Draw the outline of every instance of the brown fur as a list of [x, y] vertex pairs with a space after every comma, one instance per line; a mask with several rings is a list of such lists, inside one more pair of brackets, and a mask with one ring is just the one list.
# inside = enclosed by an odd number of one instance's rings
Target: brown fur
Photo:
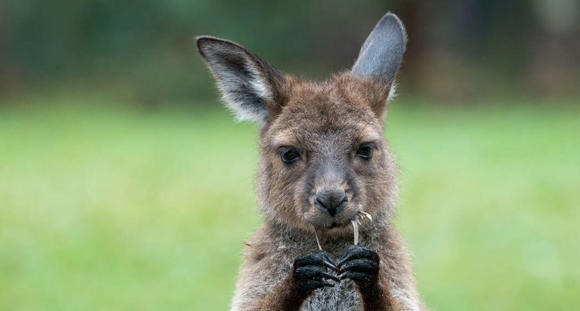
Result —
[[[228, 105], [241, 119], [260, 121], [260, 161], [257, 179], [257, 198], [265, 223], [248, 242], [231, 310], [426, 310], [417, 293], [408, 253], [404, 242], [392, 224], [392, 211], [398, 196], [396, 161], [383, 137], [386, 105], [407, 40], [402, 23], [393, 14], [386, 14], [379, 22], [365, 43], [352, 71], [336, 75], [327, 81], [319, 83], [307, 82], [279, 72], [271, 66], [236, 43], [212, 37], [201, 37], [197, 39], [198, 48], [212, 71]], [[295, 282], [293, 264], [296, 259], [317, 251], [315, 232], [319, 234], [322, 248], [338, 261], [349, 246], [353, 244], [353, 230], [350, 223], [363, 212], [372, 215], [373, 220], [360, 225], [359, 245], [377, 253], [380, 260], [377, 283], [374, 274], [372, 286], [361, 289], [349, 279], [342, 280], [333, 287], [324, 287], [305, 294]], [[319, 189], [338, 189], [346, 195], [340, 210], [333, 214], [324, 211], [317, 200]], [[299, 160], [289, 163], [282, 161], [281, 154], [290, 147], [299, 154]], [[373, 146], [372, 158], [364, 158], [359, 155], [360, 147], [369, 144]]]
[[[404, 304], [410, 300], [415, 301], [417, 306], [421, 306], [418, 296], [408, 254], [403, 241], [391, 223], [391, 212], [397, 198], [398, 190], [396, 182], [397, 167], [394, 158], [382, 137], [384, 128], [383, 115], [388, 88], [376, 82], [346, 73], [335, 76], [332, 80], [320, 84], [300, 81], [294, 78], [288, 77], [289, 84], [286, 88], [288, 102], [282, 103], [283, 109], [261, 132], [260, 140], [261, 158], [258, 179], [258, 194], [261, 210], [265, 220], [264, 227], [256, 233], [245, 253], [245, 260], [238, 282], [238, 291], [234, 303], [237, 310], [266, 310], [282, 301], [282, 296], [287, 289], [283, 286], [271, 292], [272, 288], [254, 291], [265, 284], [288, 283], [287, 276], [291, 269], [293, 260], [317, 249], [312, 226], [303, 220], [304, 206], [299, 203], [304, 181], [303, 168], [296, 168], [289, 173], [275, 153], [274, 141], [280, 144], [280, 133], [284, 133], [285, 144], [300, 144], [313, 152], [329, 142], [325, 137], [329, 131], [334, 131], [340, 140], [351, 144], [369, 136], [378, 136], [380, 145], [379, 152], [375, 154], [377, 161], [371, 168], [355, 163], [353, 168], [358, 171], [366, 186], [359, 199], [363, 203], [363, 209], [373, 216], [373, 222], [363, 225], [361, 229], [361, 244], [377, 251], [381, 258], [381, 279], [385, 287], [395, 287], [400, 295], [392, 299], [392, 310], [413, 310]], [[353, 233], [348, 221], [345, 226], [320, 232], [324, 249], [338, 258], [347, 245], [352, 244]], [[323, 289], [327, 292], [335, 289]]]

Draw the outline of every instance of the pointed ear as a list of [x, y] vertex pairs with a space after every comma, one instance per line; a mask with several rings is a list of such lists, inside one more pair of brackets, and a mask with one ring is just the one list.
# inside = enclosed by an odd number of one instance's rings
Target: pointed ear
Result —
[[405, 29], [399, 18], [394, 14], [389, 12], [381, 18], [367, 38], [362, 46], [357, 59], [352, 68], [352, 73], [359, 76], [380, 78], [389, 84], [389, 91], [393, 90], [394, 81], [397, 71], [402, 61], [403, 55], [405, 51], [407, 41], [407, 37]]
[[284, 82], [284, 76], [270, 65], [240, 45], [228, 40], [207, 36], [202, 36], [195, 38], [199, 52], [215, 77], [218, 86], [228, 107], [234, 112], [238, 120], [258, 121], [262, 126], [269, 118], [280, 110], [281, 88]]

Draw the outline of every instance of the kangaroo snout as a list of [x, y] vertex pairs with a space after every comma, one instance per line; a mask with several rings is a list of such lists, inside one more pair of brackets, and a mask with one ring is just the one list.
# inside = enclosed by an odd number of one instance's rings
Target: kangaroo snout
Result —
[[348, 201], [348, 196], [344, 189], [336, 187], [332, 188], [323, 188], [316, 191], [314, 203], [315, 207], [324, 212], [334, 217], [335, 215], [339, 214]]

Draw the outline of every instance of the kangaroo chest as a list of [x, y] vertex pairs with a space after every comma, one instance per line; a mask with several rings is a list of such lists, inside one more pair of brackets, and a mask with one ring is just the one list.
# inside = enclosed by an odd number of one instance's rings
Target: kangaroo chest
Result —
[[348, 311], [363, 310], [360, 296], [351, 280], [343, 280], [342, 282], [334, 287], [328, 287], [316, 290], [303, 304], [301, 310], [304, 311], [343, 311], [350, 310]]

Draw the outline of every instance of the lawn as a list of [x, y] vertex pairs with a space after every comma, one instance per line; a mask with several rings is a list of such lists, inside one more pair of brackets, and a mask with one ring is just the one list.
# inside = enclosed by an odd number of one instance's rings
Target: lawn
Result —
[[[58, 310], [227, 310], [232, 296], [243, 242], [260, 224], [253, 193], [257, 153], [255, 125], [234, 123], [226, 111], [213, 102], [210, 109], [169, 109], [155, 112], [144, 111], [104, 99], [92, 98], [79, 105], [79, 99], [39, 99], [11, 108], [0, 108], [0, 310], [21, 311]], [[493, 100], [473, 107], [443, 107], [402, 98], [391, 105], [386, 133], [401, 165], [401, 197], [396, 220], [408, 241], [414, 260], [419, 289], [429, 306], [435, 310], [571, 310], [580, 305], [580, 106]]]

